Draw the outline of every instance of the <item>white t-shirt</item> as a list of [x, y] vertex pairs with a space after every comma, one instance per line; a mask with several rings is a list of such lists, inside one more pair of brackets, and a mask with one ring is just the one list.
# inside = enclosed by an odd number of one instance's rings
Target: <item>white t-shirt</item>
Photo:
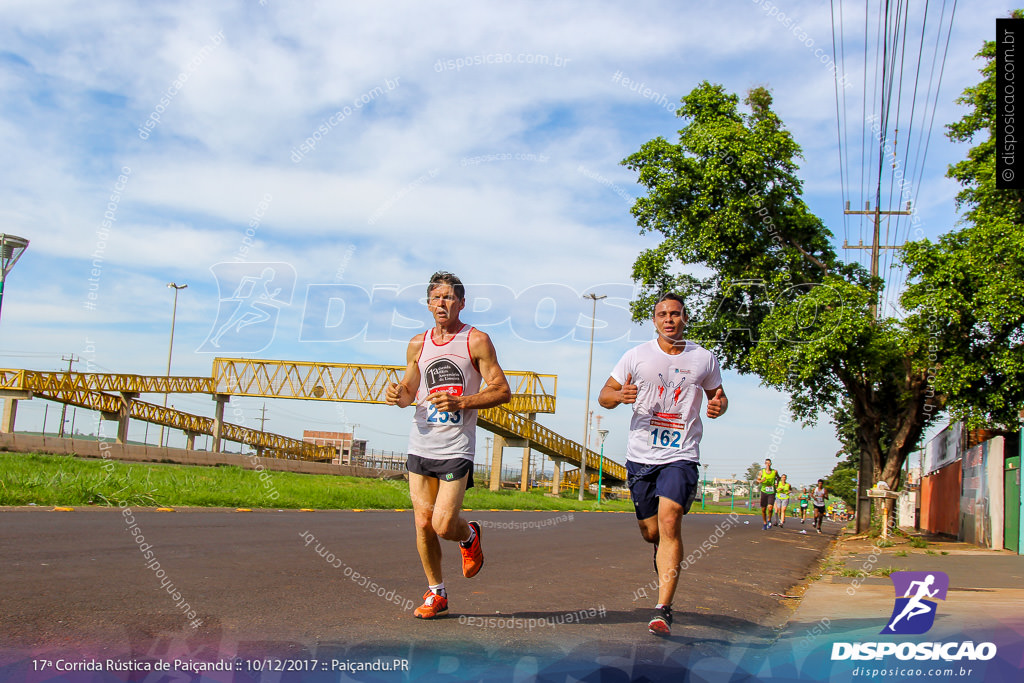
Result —
[[825, 507], [825, 500], [826, 488], [821, 488], [815, 487], [812, 492], [812, 498], [815, 505], [821, 507]]
[[702, 433], [700, 414], [704, 390], [716, 389], [722, 384], [719, 363], [712, 353], [695, 343], [687, 341], [682, 352], [675, 355], [664, 352], [655, 339], [627, 351], [612, 371], [611, 377], [624, 386], [628, 375], [632, 375], [632, 383], [638, 386], [637, 400], [634, 405], [626, 451], [627, 460], [650, 464], [660, 464], [680, 460], [699, 461], [699, 444]]

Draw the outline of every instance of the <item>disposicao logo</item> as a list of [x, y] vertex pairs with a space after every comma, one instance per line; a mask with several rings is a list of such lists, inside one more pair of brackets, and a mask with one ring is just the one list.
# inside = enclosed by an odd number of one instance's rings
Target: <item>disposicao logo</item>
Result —
[[[930, 630], [934, 624], [938, 604], [937, 600], [945, 600], [949, 587], [949, 578], [944, 572], [934, 571], [909, 572], [893, 572], [890, 576], [893, 582], [896, 596], [892, 613], [880, 634], [889, 635], [920, 635]], [[833, 643], [831, 660], [879, 660], [887, 656], [895, 656], [900, 660], [937, 661], [956, 661], [964, 659], [971, 661], [990, 660], [996, 656], [997, 648], [992, 642], [976, 643], [971, 641], [953, 642], [859, 642], [855, 643], [841, 642]]]
[[896, 598], [892, 614], [887, 625], [880, 633], [910, 635], [924, 634], [933, 626], [937, 610], [937, 600], [945, 600], [949, 585], [949, 577], [943, 572], [936, 571], [928, 572], [894, 572], [890, 575], [896, 591]]

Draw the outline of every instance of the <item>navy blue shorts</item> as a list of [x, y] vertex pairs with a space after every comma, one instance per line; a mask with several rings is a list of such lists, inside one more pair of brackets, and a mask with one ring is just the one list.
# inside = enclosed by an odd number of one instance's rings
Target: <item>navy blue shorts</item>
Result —
[[688, 512], [696, 496], [699, 479], [699, 469], [696, 462], [688, 461], [677, 461], [657, 465], [627, 461], [628, 483], [637, 519], [645, 519], [658, 515], [658, 498], [664, 496], [682, 505], [684, 515]]

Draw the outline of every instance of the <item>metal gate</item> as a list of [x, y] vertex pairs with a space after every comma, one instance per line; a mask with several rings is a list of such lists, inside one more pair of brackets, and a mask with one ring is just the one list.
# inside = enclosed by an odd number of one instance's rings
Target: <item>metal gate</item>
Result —
[[1005, 458], [1004, 481], [1004, 548], [1020, 554], [1019, 542], [1020, 538], [1021, 473], [1021, 455]]

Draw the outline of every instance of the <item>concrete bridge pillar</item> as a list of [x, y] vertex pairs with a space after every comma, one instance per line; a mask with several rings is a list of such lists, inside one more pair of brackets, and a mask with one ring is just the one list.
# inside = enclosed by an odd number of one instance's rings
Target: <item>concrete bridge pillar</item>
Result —
[[489, 490], [496, 491], [500, 489], [501, 473], [503, 454], [505, 439], [495, 433], [493, 441], [491, 469], [489, 486]]
[[117, 415], [117, 420], [118, 424], [116, 440], [116, 444], [125, 444], [127, 441], [131, 404], [133, 400], [139, 396], [138, 392], [121, 392], [121, 403]]
[[4, 400], [4, 404], [2, 420], [0, 424], [0, 433], [14, 433], [18, 400], [28, 400], [32, 398], [31, 392], [20, 390], [0, 390], [0, 395]]
[[225, 404], [230, 400], [230, 395], [224, 394], [214, 394], [213, 399], [216, 403], [214, 420], [212, 430], [212, 440], [211, 451], [217, 453], [222, 452], [222, 440], [223, 420]]

